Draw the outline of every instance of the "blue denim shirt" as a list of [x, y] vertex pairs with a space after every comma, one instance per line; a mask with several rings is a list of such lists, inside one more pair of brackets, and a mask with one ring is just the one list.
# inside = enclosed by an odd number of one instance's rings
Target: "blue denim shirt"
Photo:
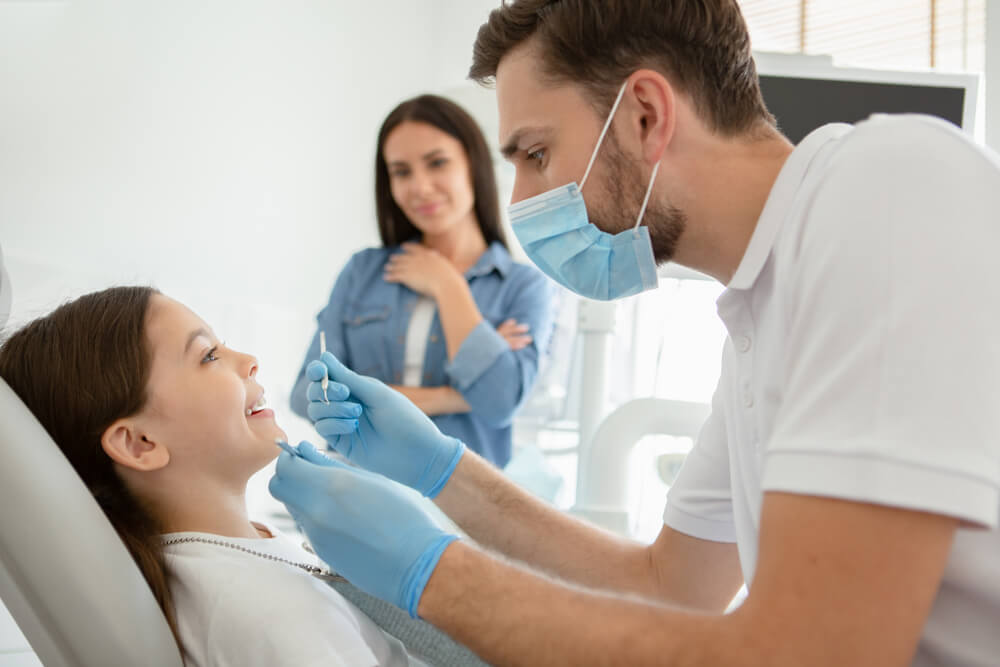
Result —
[[[537, 375], [540, 351], [545, 351], [553, 329], [553, 284], [536, 268], [514, 262], [502, 244], [494, 242], [465, 275], [474, 299], [484, 319], [465, 339], [453, 360], [448, 362], [445, 336], [437, 313], [428, 335], [422, 386], [450, 386], [460, 392], [471, 408], [470, 413], [441, 415], [431, 417], [442, 432], [462, 440], [467, 446], [502, 468], [510, 459], [512, 442], [511, 422], [516, 411], [528, 394]], [[317, 316], [318, 326], [291, 395], [291, 407], [296, 413], [306, 417], [306, 364], [319, 357], [319, 329], [325, 331], [328, 350], [354, 371], [377, 378], [389, 384], [400, 384], [403, 376], [405, 343], [410, 317], [419, 295], [405, 286], [384, 281], [384, 267], [389, 257], [401, 248], [369, 248], [353, 255], [336, 281], [326, 307]], [[532, 344], [514, 352], [495, 328], [510, 317], [529, 326]]]

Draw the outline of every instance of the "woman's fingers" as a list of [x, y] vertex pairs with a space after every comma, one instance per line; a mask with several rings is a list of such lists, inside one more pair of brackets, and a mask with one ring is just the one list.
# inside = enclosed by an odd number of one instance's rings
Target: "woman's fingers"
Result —
[[533, 339], [529, 336], [519, 336], [515, 337], [505, 337], [506, 341], [512, 350], [520, 350], [530, 345]]

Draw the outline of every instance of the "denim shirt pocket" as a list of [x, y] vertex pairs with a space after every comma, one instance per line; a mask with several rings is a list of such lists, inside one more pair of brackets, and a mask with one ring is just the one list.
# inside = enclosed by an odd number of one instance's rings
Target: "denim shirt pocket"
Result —
[[352, 370], [360, 374], [376, 377], [386, 381], [390, 368], [387, 352], [386, 339], [392, 335], [389, 329], [392, 309], [387, 305], [375, 306], [370, 305], [349, 310], [343, 319], [346, 342], [355, 366]]

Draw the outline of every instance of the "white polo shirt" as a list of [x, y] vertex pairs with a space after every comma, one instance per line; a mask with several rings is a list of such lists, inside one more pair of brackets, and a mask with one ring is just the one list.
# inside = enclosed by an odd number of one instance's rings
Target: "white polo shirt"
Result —
[[739, 267], [716, 305], [728, 332], [712, 413], [669, 495], [663, 519], [671, 528], [704, 539], [736, 542], [748, 586], [755, 573], [763, 492], [770, 490], [846, 499], [939, 513], [964, 519], [913, 665], [1000, 665], [1000, 276], [1000, 161], [945, 122], [926, 117], [881, 115], [855, 125], [825, 125], [800, 142], [781, 170]]

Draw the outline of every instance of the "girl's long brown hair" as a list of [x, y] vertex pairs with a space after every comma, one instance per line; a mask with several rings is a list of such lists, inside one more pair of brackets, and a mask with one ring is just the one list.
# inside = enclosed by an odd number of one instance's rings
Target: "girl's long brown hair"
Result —
[[178, 643], [179, 637], [168, 582], [169, 578], [156, 519], [130, 491], [116, 473], [111, 458], [102, 450], [101, 435], [114, 421], [138, 413], [147, 401], [146, 387], [151, 364], [151, 351], [145, 335], [145, 322], [150, 300], [157, 291], [148, 287], [117, 287], [79, 297], [17, 331], [0, 348], [0, 375], [28, 407], [63, 452], [100, 505], [138, 565], [159, 604]]

